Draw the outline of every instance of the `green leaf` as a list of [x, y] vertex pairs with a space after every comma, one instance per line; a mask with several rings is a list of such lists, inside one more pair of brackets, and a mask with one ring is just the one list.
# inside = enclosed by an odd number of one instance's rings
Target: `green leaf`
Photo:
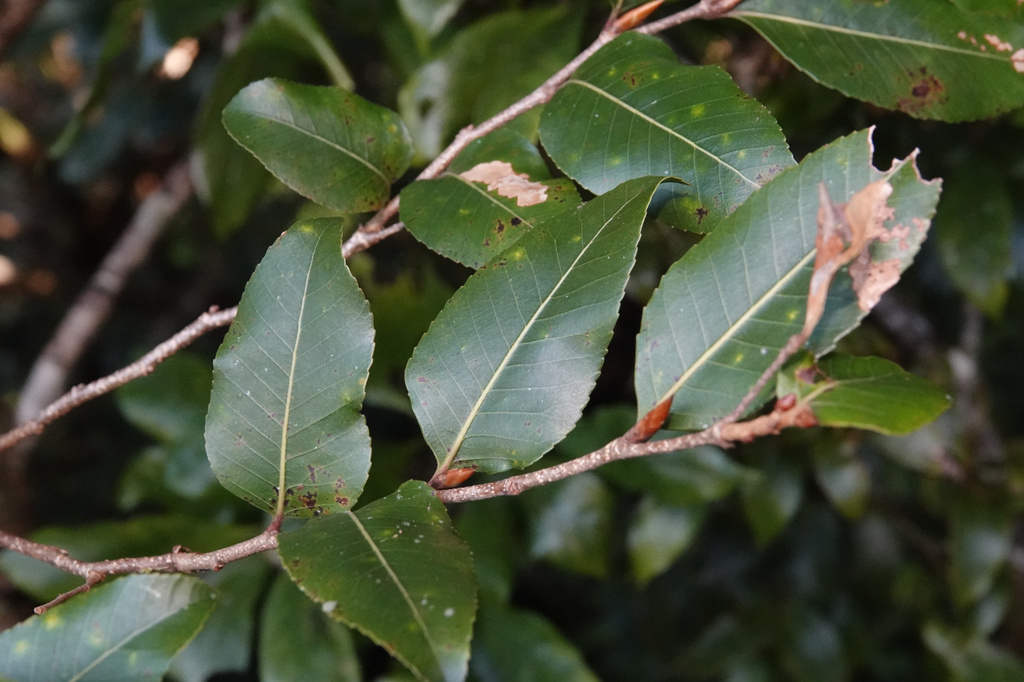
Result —
[[1013, 525], [1013, 515], [1006, 507], [992, 501], [960, 500], [953, 507], [950, 516], [949, 574], [954, 599], [959, 606], [968, 606], [981, 600], [992, 588], [998, 574], [1007, 565], [1012, 547]]
[[415, 349], [406, 371], [406, 383], [419, 424], [442, 470], [474, 466], [489, 473], [527, 465], [538, 459], [569, 432], [578, 419], [592, 389], [614, 325], [625, 284], [634, 261], [639, 233], [648, 203], [661, 179], [643, 178], [625, 184], [577, 209], [548, 219], [478, 272], [453, 296]]
[[[825, 182], [833, 202], [843, 202], [872, 181], [885, 177], [894, 189], [887, 204], [895, 210], [895, 218], [885, 224], [888, 229], [905, 228], [905, 235], [874, 247], [871, 258], [876, 262], [898, 258], [900, 271], [907, 267], [923, 240], [938, 197], [939, 183], [921, 181], [911, 157], [884, 174], [870, 166], [870, 129], [845, 137], [806, 157], [799, 166], [787, 170], [755, 194], [669, 269], [645, 310], [637, 345], [636, 386], [640, 415], [674, 395], [669, 428], [700, 430], [731, 411], [772, 361], [783, 344], [802, 327], [814, 254], [818, 207], [818, 183]], [[828, 351], [836, 340], [857, 326], [866, 313], [859, 308], [848, 275], [843, 271], [833, 281], [826, 310], [808, 346], [818, 354]], [[751, 409], [769, 397], [766, 391]]]
[[453, 531], [444, 508], [426, 484], [410, 481], [390, 496], [367, 505], [355, 513], [348, 512], [308, 522], [302, 529], [279, 535], [279, 552], [286, 571], [307, 595], [323, 605], [323, 611], [360, 630], [388, 650], [422, 679], [456, 681], [465, 676], [476, 603], [476, 593], [469, 550]]
[[410, 24], [420, 31], [429, 39], [437, 36], [462, 5], [465, 0], [398, 0], [399, 7], [403, 15]]
[[783, 665], [788, 674], [787, 679], [797, 682], [842, 682], [850, 678], [850, 671], [845, 660], [843, 644], [835, 623], [804, 607], [796, 609], [784, 622]]
[[922, 638], [928, 649], [949, 668], [951, 682], [1010, 682], [1024, 678], [1024, 663], [1007, 651], [996, 646], [983, 638], [974, 636], [966, 636], [934, 621], [925, 624], [922, 630]]
[[205, 682], [218, 673], [245, 672], [249, 668], [257, 613], [256, 603], [265, 593], [270, 568], [266, 562], [235, 562], [214, 573], [204, 574], [203, 579], [216, 590], [218, 597], [216, 604], [204, 627], [171, 664], [170, 676], [178, 682]]
[[765, 545], [777, 536], [786, 526], [798, 510], [803, 497], [801, 473], [794, 465], [781, 461], [775, 461], [762, 468], [759, 476], [747, 479], [741, 488], [743, 508], [748, 522], [759, 547]]
[[365, 422], [360, 412], [373, 349], [373, 331], [368, 305], [340, 253], [340, 221], [322, 219], [295, 224], [270, 248], [245, 289], [235, 319], [214, 361], [213, 388], [206, 425], [207, 452], [216, 475], [226, 488], [251, 504], [275, 515], [307, 516], [347, 509], [355, 503], [366, 480], [370, 462], [370, 442]]
[[[730, 458], [719, 447], [705, 446], [678, 452], [661, 454], [656, 457], [630, 459], [613, 462], [601, 468], [600, 473], [631, 491], [651, 495], [662, 504], [673, 506], [692, 506], [720, 499], [731, 493], [750, 473]], [[632, 415], [627, 428], [636, 420]], [[625, 428], [617, 433], [624, 433]]]
[[377, 209], [388, 199], [391, 183], [408, 168], [413, 153], [408, 133], [396, 114], [337, 87], [308, 86], [272, 78], [252, 83], [236, 95], [223, 111], [223, 123], [232, 137], [261, 161], [269, 171], [298, 193], [330, 208], [345, 212], [364, 212]]
[[471, 666], [475, 678], [492, 682], [516, 681], [547, 682], [597, 682], [598, 678], [587, 666], [578, 650], [560, 634], [551, 623], [536, 613], [486, 604], [481, 607]]
[[702, 525], [707, 511], [706, 505], [702, 504], [687, 507], [662, 505], [654, 496], [645, 496], [641, 501], [630, 524], [627, 537], [632, 576], [641, 587], [663, 572], [691, 545]]
[[169, 442], [189, 437], [196, 432], [201, 434], [210, 393], [211, 371], [208, 360], [203, 360], [197, 355], [185, 352], [173, 355], [160, 364], [151, 375], [128, 383], [118, 388], [115, 394], [119, 408], [127, 420], [160, 441]]
[[871, 475], [867, 464], [858, 457], [855, 452], [832, 439], [822, 439], [815, 448], [814, 468], [817, 481], [822, 490], [835, 508], [848, 518], [855, 519], [862, 515], [868, 503], [871, 490]]
[[953, 4], [967, 12], [976, 12], [1020, 20], [1018, 19], [1024, 18], [1024, 5], [1017, 2], [1007, 2], [1007, 0], [952, 0]]
[[532, 509], [530, 556], [546, 560], [563, 569], [601, 578], [608, 576], [614, 499], [607, 486], [596, 474], [587, 472], [546, 487], [529, 498]]
[[592, 56], [560, 90], [544, 110], [540, 132], [545, 149], [560, 168], [587, 189], [599, 195], [628, 179], [644, 176], [675, 176], [693, 187], [675, 185], [662, 190], [656, 202], [664, 218], [688, 229], [707, 233], [752, 193], [783, 169], [794, 163], [778, 124], [760, 104], [745, 97], [728, 75], [718, 67], [681, 66], [671, 49], [657, 38], [631, 33], [615, 39]]
[[[549, 7], [522, 11], [514, 10], [491, 15], [460, 31], [438, 58], [422, 66], [403, 87], [399, 94], [399, 111], [410, 129], [419, 157], [432, 160], [462, 127], [485, 120], [528, 94], [559, 69], [577, 53], [581, 23], [579, 14], [570, 14], [565, 7]], [[535, 134], [539, 112], [535, 110], [523, 114], [511, 123], [514, 129], [532, 138]]]
[[282, 572], [275, 581], [265, 602], [258, 651], [260, 680], [267, 682], [292, 682], [303, 679], [327, 682], [359, 682], [362, 678], [351, 633], [347, 628], [326, 616], [321, 607], [311, 601]]
[[[572, 182], [565, 178], [551, 179], [538, 149], [525, 138], [513, 132], [500, 130], [475, 142], [437, 179], [413, 182], [401, 191], [401, 216], [411, 234], [438, 253], [475, 269], [514, 243], [539, 221], [578, 205], [581, 200]], [[511, 164], [504, 172], [504, 177], [491, 182], [473, 181], [462, 174], [481, 164], [495, 161]]]
[[330, 41], [312, 13], [306, 0], [272, 0], [261, 10], [261, 19], [278, 19], [285, 28], [289, 29], [292, 34], [292, 41], [305, 42], [316, 55], [336, 85], [345, 91], [352, 91], [356, 87], [353, 79], [333, 48]]
[[302, 66], [315, 58], [306, 42], [294, 39], [290, 28], [279, 18], [261, 14], [245, 35], [237, 51], [222, 63], [209, 90], [196, 124], [195, 144], [196, 152], [192, 160], [192, 172], [198, 196], [209, 205], [214, 233], [223, 238], [243, 223], [256, 203], [266, 195], [266, 189], [270, 176], [262, 165], [229, 136], [222, 123], [222, 110], [241, 88], [255, 80], [267, 76], [298, 77]]
[[801, 399], [811, 396], [810, 405], [821, 426], [864, 428], [888, 435], [905, 435], [934, 420], [951, 405], [950, 396], [938, 387], [904, 370], [894, 363], [880, 358], [836, 355], [822, 359], [815, 367], [808, 363], [800, 364], [793, 370], [780, 375], [777, 392], [780, 397], [793, 392]]
[[969, 300], [991, 317], [998, 318], [1004, 309], [1009, 291], [1008, 280], [1012, 273], [1012, 243], [1013, 209], [1006, 181], [1006, 171], [980, 159], [973, 159], [961, 165], [945, 182], [943, 197], [935, 220], [937, 244], [945, 268], [957, 286]]
[[914, 117], [958, 121], [990, 117], [1024, 105], [1024, 26], [998, 17], [967, 13], [948, 2], [925, 0], [874, 3], [856, 2], [809, 3], [798, 0], [747, 0], [730, 13], [756, 29], [786, 58], [819, 81], [846, 94], [887, 108], [901, 110]]
[[173, 657], [199, 630], [215, 605], [214, 595], [208, 586], [193, 577], [160, 575], [129, 575], [98, 587], [0, 634], [0, 675], [26, 682], [60, 680], [92, 680], [106, 682], [113, 680], [161, 680]]

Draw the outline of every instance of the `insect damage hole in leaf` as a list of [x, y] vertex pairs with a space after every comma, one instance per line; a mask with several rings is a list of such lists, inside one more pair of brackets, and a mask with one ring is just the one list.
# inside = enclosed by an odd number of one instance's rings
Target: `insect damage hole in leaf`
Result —
[[479, 164], [459, 175], [463, 178], [473, 182], [486, 183], [488, 191], [495, 191], [502, 196], [516, 199], [517, 206], [524, 207], [538, 204], [547, 200], [547, 187], [539, 182], [531, 182], [528, 175], [521, 173], [516, 173], [510, 163], [499, 161], [493, 161]]

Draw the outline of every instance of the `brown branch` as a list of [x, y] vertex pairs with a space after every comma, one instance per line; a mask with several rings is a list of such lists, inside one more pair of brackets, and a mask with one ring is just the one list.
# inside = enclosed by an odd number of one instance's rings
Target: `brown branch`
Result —
[[0, 436], [0, 452], [31, 436], [41, 434], [47, 425], [76, 407], [135, 379], [150, 374], [158, 364], [191, 343], [197, 338], [208, 331], [231, 323], [238, 309], [232, 308], [222, 311], [212, 308], [189, 325], [133, 363], [112, 374], [87, 384], [76, 386], [44, 409], [30, 421]]
[[180, 161], [168, 171], [160, 188], [146, 197], [139, 206], [130, 224], [104, 259], [88, 286], [65, 316], [52, 338], [34, 364], [20, 396], [15, 416], [17, 424], [29, 421], [65, 389], [67, 375], [110, 314], [115, 300], [120, 294], [129, 278], [147, 257], [164, 228], [192, 194], [187, 161]]
[[726, 447], [737, 442], [749, 442], [759, 437], [778, 434], [782, 429], [791, 427], [808, 428], [816, 424], [816, 420], [807, 403], [795, 403], [746, 422], [729, 424], [718, 424], [699, 432], [659, 441], [636, 443], [629, 441], [625, 436], [617, 438], [598, 450], [558, 465], [484, 484], [436, 491], [435, 496], [445, 504], [479, 500], [502, 496], [515, 496], [526, 490], [570, 477], [599, 467], [610, 462], [689, 449], [703, 445], [717, 445]]
[[[610, 20], [606, 27], [592, 43], [562, 68], [525, 97], [480, 124], [462, 129], [451, 143], [417, 176], [416, 181], [437, 178], [470, 143], [498, 129], [527, 111], [548, 102], [577, 69], [599, 49], [623, 32], [624, 25]], [[656, 33], [690, 20], [700, 18], [714, 18], [725, 14], [743, 0], [702, 0], [698, 4], [664, 19], [631, 29], [641, 33]], [[367, 235], [379, 232], [399, 211], [400, 197], [396, 196], [353, 235], [349, 241], [366, 239]]]
[[656, 34], [678, 25], [694, 19], [707, 19], [720, 18], [729, 12], [742, 2], [742, 0], [699, 0], [701, 1], [686, 9], [654, 22], [649, 23], [634, 29], [637, 33]]
[[72, 558], [64, 549], [38, 543], [0, 531], [0, 546], [44, 562], [68, 573], [80, 576], [86, 580], [85, 584], [59, 596], [47, 604], [35, 608], [35, 612], [39, 614], [77, 594], [87, 591], [94, 585], [109, 576], [131, 573], [161, 572], [166, 573], [191, 573], [203, 571], [216, 571], [230, 563], [277, 547], [277, 534], [269, 530], [254, 537], [230, 546], [206, 553], [185, 552], [179, 547], [164, 555], [86, 562]]

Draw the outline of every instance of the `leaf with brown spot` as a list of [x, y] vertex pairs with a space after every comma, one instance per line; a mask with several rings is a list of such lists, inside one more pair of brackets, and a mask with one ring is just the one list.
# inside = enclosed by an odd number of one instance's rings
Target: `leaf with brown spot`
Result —
[[[869, 257], [878, 263], [897, 257], [900, 270], [908, 266], [922, 241], [938, 198], [938, 183], [923, 182], [914, 168], [913, 156], [884, 172], [871, 167], [870, 131], [863, 131], [834, 142], [805, 158], [797, 168], [789, 169], [758, 191], [668, 270], [646, 308], [637, 342], [636, 381], [638, 412], [642, 416], [670, 396], [673, 404], [666, 428], [698, 431], [731, 412], [792, 336], [802, 330], [817, 256], [819, 274], [831, 269], [832, 283], [818, 282], [823, 310], [807, 345], [814, 354], [823, 354], [860, 322], [865, 313], [858, 305], [852, 282], [840, 259], [852, 243], [862, 244], [874, 235]], [[820, 223], [830, 228], [820, 257], [815, 247]], [[899, 227], [899, 235], [882, 242], [875, 230]], [[894, 210], [893, 217], [880, 224], [877, 219], [887, 205]], [[768, 397], [767, 391], [752, 402], [750, 410], [757, 409]], [[890, 197], [880, 203], [887, 182], [893, 188]], [[824, 202], [819, 194], [822, 181], [828, 189]], [[857, 235], [848, 224], [857, 224]]]
[[[971, 120], [996, 116], [1024, 105], [1024, 25], [1020, 21], [964, 10], [949, 2], [932, 0], [892, 0], [885, 2], [852, 1], [819, 3], [802, 0], [746, 0], [730, 13], [758, 31], [788, 60], [826, 86], [837, 89], [847, 95], [920, 118], [953, 121]], [[1010, 6], [1011, 0], [988, 4]]]
[[520, 135], [501, 129], [470, 145], [440, 178], [413, 182], [401, 192], [401, 216], [411, 234], [430, 248], [447, 257], [473, 268], [478, 268], [517, 241], [538, 221], [578, 206], [581, 201], [573, 183], [565, 178], [552, 179], [538, 150], [530, 141]]

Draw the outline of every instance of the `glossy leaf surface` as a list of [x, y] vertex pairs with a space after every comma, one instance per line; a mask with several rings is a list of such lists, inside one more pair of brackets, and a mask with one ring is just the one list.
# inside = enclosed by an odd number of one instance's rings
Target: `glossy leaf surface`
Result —
[[587, 666], [581, 654], [552, 624], [537, 613], [485, 604], [481, 608], [480, 620], [470, 667], [476, 679], [499, 681], [528, 680], [532, 682], [597, 682], [598, 678]]
[[692, 543], [701, 527], [707, 511], [706, 505], [682, 506], [671, 506], [660, 504], [652, 495], [643, 498], [637, 508], [628, 530], [627, 539], [632, 575], [637, 584], [645, 585], [652, 579], [666, 570]]
[[596, 474], [587, 472], [553, 485], [535, 495], [531, 529], [530, 556], [548, 561], [561, 568], [601, 578], [607, 577], [610, 568], [609, 564], [612, 524], [614, 516], [613, 497], [608, 487]]
[[1013, 271], [1013, 207], [1004, 169], [973, 160], [962, 165], [947, 181], [936, 219], [936, 242], [945, 268], [955, 283], [968, 299], [991, 317], [998, 317], [1004, 309], [1009, 293], [1009, 280]]
[[747, 0], [732, 13], [766, 37], [785, 57], [819, 81], [846, 94], [888, 108], [901, 110], [915, 117], [956, 121], [992, 117], [1024, 104], [1024, 26], [995, 16], [965, 12], [951, 3], [925, 0], [874, 3], [852, 2], [808, 3], [801, 0]]
[[258, 625], [258, 612], [257, 605], [264, 594], [272, 568], [264, 561], [239, 561], [226, 566], [215, 573], [203, 573], [201, 579], [215, 591], [218, 596], [214, 608], [202, 629], [170, 664], [169, 677], [178, 682], [206, 682], [219, 674], [243, 673], [249, 668], [253, 638]]
[[658, 206], [663, 213], [669, 210], [679, 226], [707, 233], [748, 196], [784, 168], [794, 163], [781, 130], [765, 108], [746, 97], [728, 75], [717, 67], [681, 66], [671, 49], [656, 38], [630, 33], [609, 43], [588, 60], [545, 107], [540, 133], [545, 149], [560, 168], [591, 192], [602, 193], [628, 179], [647, 175], [678, 177], [693, 186], [668, 186], [659, 193], [659, 202], [668, 201], [671, 206]]
[[206, 426], [207, 452], [214, 470], [225, 488], [265, 511], [293, 516], [307, 516], [346, 509], [356, 502], [367, 476], [370, 459], [369, 435], [360, 411], [373, 348], [373, 330], [367, 303], [341, 255], [339, 220], [324, 219], [297, 223], [270, 248], [245, 289], [237, 315], [215, 359], [213, 388]]
[[[539, 220], [579, 205], [580, 198], [572, 182], [565, 178], [552, 179], [537, 148], [525, 138], [500, 128], [496, 133], [477, 141], [463, 152], [440, 178], [413, 182], [401, 191], [401, 216], [411, 234], [438, 253], [473, 268], [478, 268], [516, 241]], [[478, 165], [500, 160], [510, 165], [509, 184], [528, 188], [535, 195], [527, 198], [513, 196], [497, 182], [488, 183], [469, 179], [463, 175]]]
[[223, 122], [232, 137], [259, 159], [276, 177], [297, 192], [332, 209], [348, 212], [364, 212], [377, 209], [387, 200], [392, 182], [406, 170], [412, 157], [411, 143], [403, 123], [395, 113], [336, 87], [307, 86], [279, 79], [265, 79], [246, 86], [224, 109]]
[[406, 383], [421, 430], [443, 470], [475, 466], [482, 470], [496, 472], [533, 463], [566, 435], [576, 423], [592, 389], [608, 343], [635, 254], [640, 229], [648, 203], [660, 179], [645, 178], [629, 182], [581, 207], [546, 220], [478, 272], [453, 296], [415, 349], [406, 371]]
[[161, 680], [174, 656], [198, 631], [215, 605], [214, 594], [204, 583], [194, 577], [161, 575], [130, 575], [97, 587], [41, 615], [35, 616], [0, 635], [0, 676], [26, 682], [76, 679], [103, 682], [114, 680]]
[[743, 509], [757, 543], [763, 546], [779, 535], [797, 512], [803, 497], [801, 473], [792, 463], [781, 461], [774, 461], [760, 471], [758, 475], [745, 480], [741, 488]]
[[[844, 202], [874, 179], [887, 178], [894, 190], [888, 201], [896, 216], [885, 227], [900, 230], [901, 237], [875, 246], [872, 261], [896, 259], [900, 270], [907, 268], [925, 235], [938, 197], [939, 184], [922, 182], [910, 160], [896, 164], [885, 174], [871, 167], [870, 131], [862, 131], [837, 141], [805, 158], [799, 166], [786, 171], [752, 197], [667, 271], [646, 309], [637, 345], [636, 386], [640, 415], [674, 394], [669, 428], [700, 430], [731, 411], [775, 357], [778, 350], [803, 324], [817, 228], [818, 183], [825, 182], [833, 202]], [[859, 308], [848, 276], [842, 271], [832, 284], [825, 312], [808, 346], [822, 354], [860, 322], [865, 313]]]
[[465, 677], [476, 604], [476, 593], [469, 550], [455, 534], [442, 504], [437, 501], [428, 485], [410, 481], [393, 494], [359, 510], [312, 521], [296, 531], [279, 535], [279, 551], [284, 567], [295, 582], [330, 615], [362, 631], [408, 666], [420, 679], [454, 681]]
[[260, 678], [263, 682], [291, 682], [302, 679], [330, 682], [359, 682], [362, 678], [358, 659], [353, 643], [351, 631], [343, 625], [329, 618], [320, 606], [309, 599], [282, 572], [274, 581], [263, 608], [263, 624], [258, 651]]
[[817, 364], [817, 371], [810, 367], [797, 368], [795, 375], [780, 375], [777, 392], [779, 396], [795, 392], [799, 398], [812, 396], [810, 405], [821, 426], [852, 427], [874, 431], [889, 435], [905, 435], [932, 421], [950, 406], [951, 400], [947, 393], [926, 380], [909, 373], [890, 361], [879, 358], [837, 355], [824, 358]]

